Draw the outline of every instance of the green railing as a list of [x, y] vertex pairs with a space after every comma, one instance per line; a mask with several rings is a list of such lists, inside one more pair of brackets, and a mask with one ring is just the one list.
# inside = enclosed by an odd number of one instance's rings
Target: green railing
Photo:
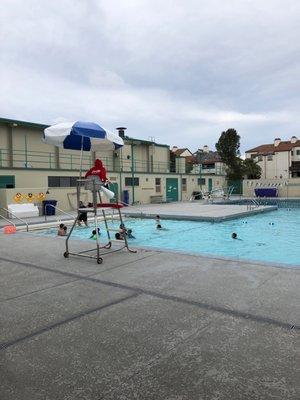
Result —
[[[23, 168], [28, 169], [32, 168], [37, 169], [54, 169], [79, 170], [80, 166], [80, 154], [59, 154], [59, 156], [55, 153], [51, 152], [30, 150], [28, 151], [15, 149], [12, 153], [7, 149], [0, 148], [0, 168]], [[222, 169], [205, 170], [198, 165], [194, 165], [192, 169], [190, 165], [178, 164], [174, 162], [152, 161], [134, 159], [132, 163], [131, 157], [124, 158], [113, 156], [109, 157], [101, 156], [100, 157], [107, 170], [111, 172], [131, 172], [133, 166], [134, 172], [139, 173], [143, 172], [148, 173], [179, 173], [184, 174], [189, 173], [203, 175], [208, 173], [223, 174]], [[82, 163], [83, 169], [88, 170], [93, 164], [93, 158], [91, 154], [84, 154]]]

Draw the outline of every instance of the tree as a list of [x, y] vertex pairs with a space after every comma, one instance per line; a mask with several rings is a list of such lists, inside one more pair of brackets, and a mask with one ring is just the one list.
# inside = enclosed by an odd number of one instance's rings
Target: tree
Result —
[[248, 158], [243, 161], [243, 175], [246, 176], [247, 179], [259, 179], [262, 171], [260, 166], [254, 160], [250, 158]]
[[230, 128], [227, 131], [223, 131], [217, 143], [216, 144], [216, 148], [220, 156], [222, 161], [226, 164], [227, 168], [227, 175], [229, 179], [241, 179], [243, 175], [243, 161], [239, 158], [240, 152], [239, 153], [240, 143], [240, 137], [235, 129]]

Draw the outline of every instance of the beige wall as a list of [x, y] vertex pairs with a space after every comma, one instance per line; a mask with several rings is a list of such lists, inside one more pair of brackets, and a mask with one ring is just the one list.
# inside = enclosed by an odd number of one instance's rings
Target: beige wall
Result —
[[8, 141], [9, 135], [9, 128], [5, 126], [1, 126], [0, 124], [0, 167], [8, 167], [9, 165], [8, 161], [8, 157], [9, 139]]
[[[273, 155], [273, 159], [269, 161], [267, 155], [262, 155], [262, 161], [259, 161], [258, 164], [262, 170], [261, 179], [279, 179], [281, 175], [283, 179], [289, 179], [289, 168], [291, 165], [291, 160], [292, 160], [290, 152], [286, 151], [287, 152], [278, 152]], [[251, 153], [246, 153], [246, 158], [251, 158]]]
[[[186, 178], [187, 180], [187, 190], [184, 192], [182, 192], [182, 201], [186, 201], [190, 199], [193, 191], [199, 191], [200, 187], [198, 184], [198, 181], [199, 175], [182, 175], [182, 178]], [[208, 191], [208, 178], [212, 179], [212, 186], [214, 189], [221, 188], [225, 188], [226, 184], [226, 182], [225, 177], [222, 176], [206, 175], [201, 177], [205, 179], [205, 185], [202, 185], [201, 190], [205, 192], [206, 191]]]
[[[46, 200], [57, 200], [57, 207], [65, 211], [75, 210], [76, 206], [76, 188], [51, 188], [48, 195], [46, 195]], [[42, 208], [42, 202], [37, 197], [40, 192], [46, 193], [43, 188], [35, 188], [27, 187], [29, 188], [15, 189], [0, 189], [0, 206], [7, 208], [7, 204], [15, 204], [16, 202], [14, 199], [15, 194], [19, 192], [22, 196], [26, 196], [28, 193], [32, 193], [35, 198], [33, 202], [41, 208]], [[81, 196], [82, 201], [87, 202], [92, 201], [91, 194], [83, 190]], [[21, 203], [28, 203], [25, 197], [21, 200]]]
[[[145, 175], [139, 174], [135, 174], [135, 177], [139, 177], [139, 187], [134, 187], [135, 197], [135, 201], [142, 203], [150, 203], [150, 196], [158, 195], [162, 195], [164, 201], [166, 201], [166, 178], [174, 178], [178, 179], [178, 183], [179, 201], [188, 201], [191, 197], [193, 191], [199, 191], [200, 187], [198, 184], [199, 175], [182, 175], [182, 176], [174, 174], [163, 175], [157, 174], [149, 174]], [[220, 177], [212, 175], [210, 176], [205, 176], [205, 185], [202, 185], [202, 190], [207, 192], [208, 188], [208, 178], [211, 178], [213, 183], [213, 188], [224, 187], [226, 184], [225, 177]], [[125, 189], [129, 191], [129, 195], [130, 203], [132, 200], [132, 186], [125, 186], [125, 175], [122, 180], [122, 189]], [[157, 193], [155, 190], [155, 178], [161, 178], [161, 192]], [[182, 198], [181, 193], [182, 178], [185, 178], [187, 183], [186, 188], [187, 190], [182, 192]]]
[[243, 195], [246, 197], [254, 197], [254, 189], [257, 187], [265, 187], [263, 186], [269, 187], [277, 185], [279, 197], [300, 197], [300, 178], [291, 178], [287, 179], [271, 179], [249, 180], [243, 180]]
[[9, 135], [8, 128], [4, 126], [2, 126], [0, 125], [0, 147], [1, 149], [5, 149], [8, 148], [8, 133]]
[[30, 170], [32, 169], [22, 170], [8, 169], [2, 170], [0, 168], [0, 175], [15, 175], [15, 182], [16, 188], [45, 188], [47, 191], [48, 183], [48, 176], [78, 176], [78, 172], [74, 171], [60, 171], [58, 170], [54, 171], [50, 170], [46, 171], [38, 170]]
[[[9, 168], [8, 162], [2, 164], [6, 169], [0, 169], [0, 175], [14, 175], [16, 188], [1, 190], [0, 204], [5, 205], [12, 203], [15, 193], [20, 192], [25, 196], [29, 193], [33, 193], [36, 197], [40, 191], [46, 193], [48, 186], [48, 176], [78, 176], [78, 172], [71, 168], [78, 168], [80, 155], [79, 151], [66, 150], [42, 143], [43, 129], [20, 126], [0, 126], [0, 147], [7, 150], [11, 141], [14, 154], [13, 168]], [[142, 203], [149, 203], [151, 196], [161, 194], [164, 200], [166, 199], [166, 178], [178, 178], [179, 200], [181, 200], [181, 177], [179, 173], [185, 174], [185, 157], [180, 157], [177, 162], [177, 174], [169, 174], [170, 168], [170, 151], [168, 146], [161, 146], [154, 143], [147, 143], [136, 140], [134, 148], [134, 155], [135, 169], [142, 172], [136, 172], [135, 176], [140, 178], [140, 184], [135, 189], [135, 201]], [[118, 184], [119, 191], [126, 189], [130, 191], [130, 199], [132, 199], [132, 187], [125, 187], [125, 177], [131, 177], [131, 158], [127, 159], [127, 156], [131, 157], [131, 145], [129, 140], [121, 150], [92, 153], [84, 152], [83, 168], [85, 171], [91, 167], [95, 158], [101, 158], [109, 172], [110, 179]], [[47, 198], [56, 199], [60, 208], [67, 210], [72, 208], [71, 201], [75, 192], [75, 188], [50, 188]], [[198, 175], [183, 175], [187, 180], [187, 189], [182, 196], [182, 200], [187, 200], [191, 197], [192, 191], [199, 190], [198, 181]], [[224, 179], [212, 175], [213, 187], [222, 186]], [[161, 193], [157, 193], [155, 185], [155, 178], [161, 178]], [[110, 172], [123, 163], [123, 173]], [[27, 147], [27, 169], [25, 153]], [[151, 169], [154, 173], [146, 173]]]
[[[66, 211], [72, 209], [72, 198], [75, 202], [75, 196], [76, 188], [48, 188], [48, 180], [48, 176], [78, 176], [78, 173], [70, 171], [58, 171], [18, 170], [10, 170], [0, 170], [0, 175], [15, 175], [16, 185], [16, 189], [2, 189], [6, 194], [0, 198], [0, 206], [7, 206], [7, 204], [14, 203], [13, 197], [19, 191], [24, 197], [29, 193], [33, 193], [36, 197], [40, 191], [46, 193], [47, 189], [51, 192], [47, 195], [47, 199], [53, 199], [58, 200], [58, 206]], [[178, 179], [178, 184], [179, 200], [189, 200], [193, 191], [198, 191], [200, 188], [198, 181], [199, 175], [190, 175], [162, 174], [135, 174], [139, 179], [139, 186], [134, 187], [135, 195], [135, 202], [144, 203], [149, 203], [151, 200], [151, 196], [162, 195], [164, 202], [166, 199], [166, 178], [174, 178]], [[130, 203], [132, 200], [132, 186], [125, 186], [125, 177], [131, 178], [131, 174], [123, 173], [120, 180], [120, 173], [110, 173], [110, 179], [118, 184], [119, 191], [128, 190], [129, 192]], [[212, 179], [214, 188], [225, 186], [225, 178], [213, 175], [209, 176], [205, 175], [206, 184], [202, 186], [202, 190], [208, 190], [208, 178]], [[156, 193], [155, 178], [161, 178], [161, 192]], [[187, 182], [187, 190], [181, 194], [181, 188], [182, 178], [186, 178]], [[22, 202], [27, 202], [26, 197]]]
[[[144, 144], [142, 143], [138, 145], [134, 145], [133, 149], [134, 165], [136, 171], [143, 172], [147, 172], [151, 170], [151, 167], [154, 172], [159, 172], [164, 173], [169, 172], [169, 163], [170, 159], [169, 154], [169, 148], [162, 146], [158, 146], [154, 144]], [[125, 145], [120, 152], [120, 156], [122, 159], [122, 163], [123, 171], [131, 171], [131, 167], [132, 163], [131, 158], [131, 145], [125, 143]]]

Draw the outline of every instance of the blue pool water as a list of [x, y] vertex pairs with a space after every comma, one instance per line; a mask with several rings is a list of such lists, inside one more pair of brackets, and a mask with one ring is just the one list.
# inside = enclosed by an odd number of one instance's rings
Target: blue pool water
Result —
[[[161, 220], [162, 225], [166, 230], [157, 231], [154, 220], [144, 219], [133, 219], [126, 220], [126, 227], [131, 228], [136, 239], [129, 240], [135, 246], [151, 247], [225, 257], [287, 264], [300, 267], [300, 209], [280, 209], [275, 211], [249, 217], [245, 219], [239, 219], [218, 223], [187, 221]], [[91, 233], [92, 228], [79, 227], [75, 229], [73, 238], [84, 239], [88, 240]], [[41, 231], [40, 234], [47, 235], [56, 235], [56, 228], [45, 231]], [[233, 240], [230, 235], [235, 231], [241, 240]], [[118, 223], [109, 223], [114, 229], [118, 229]], [[101, 241], [106, 242], [106, 236], [103, 231]], [[101, 229], [104, 230], [104, 224], [101, 224]]]

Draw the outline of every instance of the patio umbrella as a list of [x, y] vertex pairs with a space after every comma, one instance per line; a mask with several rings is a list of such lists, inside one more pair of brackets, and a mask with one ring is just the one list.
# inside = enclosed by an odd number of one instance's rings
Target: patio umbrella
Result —
[[43, 142], [48, 144], [53, 145], [67, 149], [81, 151], [80, 164], [80, 178], [82, 174], [82, 159], [83, 151], [116, 150], [124, 145], [123, 139], [116, 134], [108, 131], [96, 123], [90, 122], [79, 121], [75, 122], [66, 122], [53, 125], [44, 130], [44, 135]]

